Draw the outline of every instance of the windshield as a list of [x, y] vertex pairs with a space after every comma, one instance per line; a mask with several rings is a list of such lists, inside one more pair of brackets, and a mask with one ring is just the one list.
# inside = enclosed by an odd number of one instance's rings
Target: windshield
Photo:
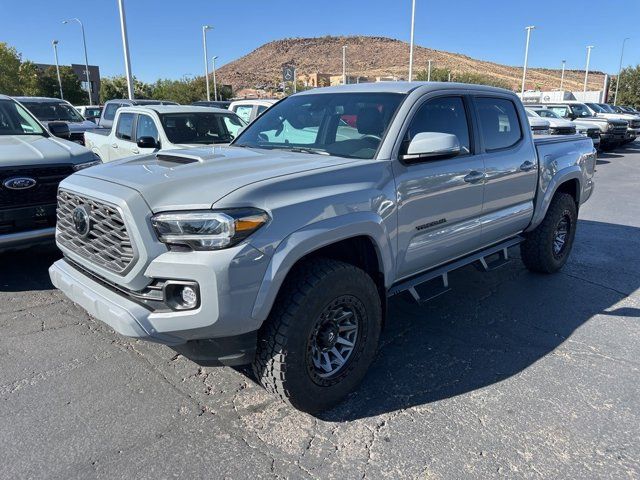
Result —
[[571, 106], [573, 113], [576, 117], [591, 117], [592, 115], [590, 111], [585, 104], [571, 104]]
[[42, 135], [45, 131], [22, 106], [16, 102], [9, 100], [0, 100], [0, 135]]
[[595, 103], [587, 103], [586, 105], [596, 112], [599, 113], [610, 113], [604, 109], [599, 105]]
[[33, 102], [23, 101], [22, 104], [27, 108], [41, 121], [57, 121], [80, 122], [84, 121], [83, 117], [71, 106], [65, 103], [57, 102]]
[[528, 117], [538, 117], [539, 115], [538, 116], [537, 112], [527, 109], [525, 109], [526, 113]]
[[199, 112], [194, 112], [190, 113], [180, 113], [162, 114], [160, 117], [163, 127], [168, 138], [171, 143], [180, 144], [209, 144], [228, 143], [232, 141], [238, 133], [246, 124], [237, 115], [219, 113]]
[[94, 107], [96, 108], [86, 108], [84, 114], [85, 118], [93, 118], [100, 117], [102, 109], [98, 107]]
[[607, 113], [616, 113], [615, 109], [610, 106], [607, 104], [597, 104]]
[[273, 106], [247, 127], [233, 145], [243, 147], [290, 150], [306, 153], [315, 153], [350, 158], [373, 159], [389, 124], [405, 95], [393, 93], [320, 93], [302, 95], [289, 97]]
[[547, 109], [541, 109], [539, 110], [535, 110], [535, 111], [539, 116], [547, 118], [553, 118], [557, 119], [561, 118], [558, 114], [551, 110]]

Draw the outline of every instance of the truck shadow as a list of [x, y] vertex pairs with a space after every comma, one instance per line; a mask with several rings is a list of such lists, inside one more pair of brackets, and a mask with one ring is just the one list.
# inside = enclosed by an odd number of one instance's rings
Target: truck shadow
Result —
[[[545, 356], [550, 354], [578, 328], [596, 315], [603, 314], [608, 321], [615, 322], [619, 316], [640, 317], [640, 309], [627, 307], [615, 308], [615, 304], [640, 287], [640, 228], [581, 220], [572, 257], [561, 273], [553, 275], [530, 274], [518, 259], [494, 272], [482, 273], [469, 266], [450, 275], [452, 291], [421, 307], [404, 298], [395, 298], [391, 301], [378, 355], [362, 385], [342, 405], [318, 416], [323, 420], [338, 422], [353, 420], [432, 403], [478, 390], [516, 376]], [[510, 253], [519, 257], [517, 247]]]
[[22, 250], [18, 250], [0, 253], [0, 292], [10, 292], [50, 290], [54, 288], [50, 281], [48, 271], [49, 266], [63, 256], [53, 243], [49, 245], [42, 245]]

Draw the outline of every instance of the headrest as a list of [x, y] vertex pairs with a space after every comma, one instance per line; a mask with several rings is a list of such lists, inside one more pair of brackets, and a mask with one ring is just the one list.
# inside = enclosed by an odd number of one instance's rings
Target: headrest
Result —
[[364, 135], [370, 135], [381, 136], [384, 129], [383, 116], [377, 107], [371, 106], [369, 107], [363, 107], [358, 110], [356, 124], [358, 132]]

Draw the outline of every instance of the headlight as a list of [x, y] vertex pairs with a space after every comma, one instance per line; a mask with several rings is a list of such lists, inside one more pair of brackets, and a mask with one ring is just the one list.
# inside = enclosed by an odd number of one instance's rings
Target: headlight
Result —
[[608, 126], [608, 130], [613, 130], [615, 127], [615, 125], [611, 123], [609, 123]]
[[151, 221], [160, 241], [169, 244], [187, 245], [195, 250], [215, 250], [230, 247], [240, 242], [256, 231], [268, 222], [269, 218], [268, 214], [262, 210], [251, 208], [242, 208], [238, 209], [159, 213], [152, 217]]
[[100, 159], [94, 154], [94, 160], [74, 165], [72, 167], [74, 171], [79, 171], [102, 163]]

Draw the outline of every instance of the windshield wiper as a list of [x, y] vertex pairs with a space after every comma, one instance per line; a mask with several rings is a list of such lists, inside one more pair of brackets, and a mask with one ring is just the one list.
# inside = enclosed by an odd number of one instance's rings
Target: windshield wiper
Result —
[[324, 155], [330, 155], [330, 153], [322, 150], [315, 149], [304, 147], [295, 147], [275, 146], [270, 146], [267, 148], [273, 149], [277, 149], [284, 150], [296, 153], [306, 153]]

